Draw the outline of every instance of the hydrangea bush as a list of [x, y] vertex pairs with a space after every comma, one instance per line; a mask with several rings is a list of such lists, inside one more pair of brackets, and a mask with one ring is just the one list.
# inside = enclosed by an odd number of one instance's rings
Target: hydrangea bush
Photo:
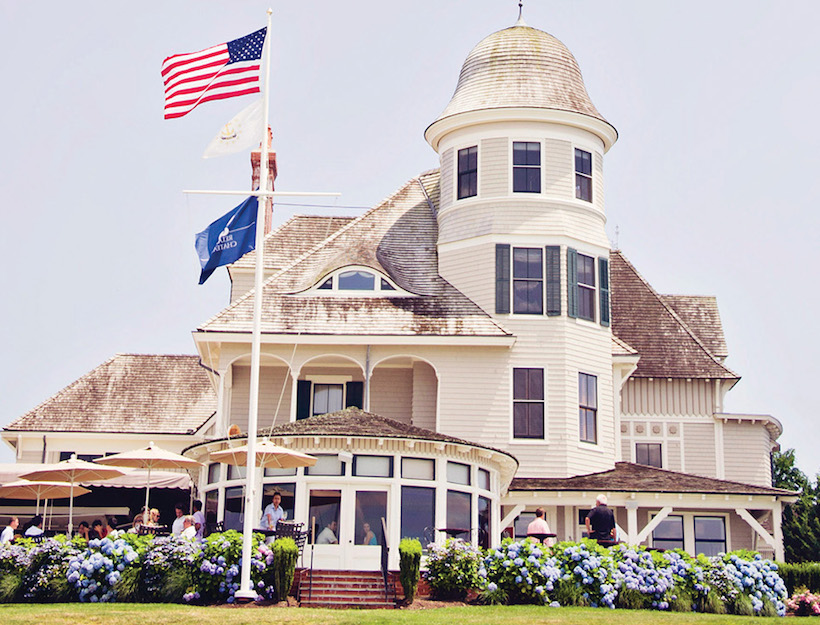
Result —
[[786, 599], [785, 603], [788, 611], [796, 616], [820, 616], [820, 595], [812, 593], [806, 589], [797, 589], [791, 598]]
[[436, 597], [443, 598], [464, 598], [469, 590], [480, 587], [479, 569], [482, 558], [480, 550], [471, 544], [459, 539], [448, 539], [443, 546], [431, 543], [428, 547], [427, 570], [422, 574]]
[[[235, 602], [235, 592], [240, 589], [240, 578], [242, 562], [242, 534], [232, 529], [222, 533], [209, 536], [202, 545], [202, 557], [196, 577], [195, 590], [184, 597], [189, 602], [199, 600], [209, 602], [218, 601]], [[264, 537], [260, 534], [253, 534], [251, 573], [251, 580], [260, 600], [273, 598], [276, 594], [273, 576], [273, 552], [263, 541]]]
[[517, 542], [509, 538], [504, 540], [498, 549], [489, 549], [479, 568], [478, 574], [482, 581], [484, 592], [481, 599], [489, 603], [526, 603], [543, 604], [549, 597], [561, 575], [556, 558], [551, 556], [548, 550], [542, 545], [533, 541]]
[[116, 600], [115, 586], [126, 567], [137, 566], [139, 558], [137, 551], [122, 538], [111, 539], [107, 537], [103, 539], [93, 539], [89, 541], [86, 549], [69, 559], [67, 575], [68, 582], [76, 589], [80, 602], [110, 602]]

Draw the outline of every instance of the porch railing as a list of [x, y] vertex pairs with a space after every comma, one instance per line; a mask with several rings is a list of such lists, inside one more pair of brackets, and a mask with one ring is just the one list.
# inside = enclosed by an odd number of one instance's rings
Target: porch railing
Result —
[[389, 579], [389, 548], [387, 536], [386, 523], [385, 518], [381, 516], [381, 535], [380, 539], [381, 549], [381, 569], [384, 585], [385, 601], [389, 601], [388, 581]]

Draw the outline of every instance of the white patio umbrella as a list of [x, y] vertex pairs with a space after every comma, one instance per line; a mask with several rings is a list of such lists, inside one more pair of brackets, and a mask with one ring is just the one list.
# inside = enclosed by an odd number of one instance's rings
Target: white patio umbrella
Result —
[[145, 507], [143, 518], [143, 523], [148, 524], [149, 497], [151, 473], [152, 469], [189, 469], [201, 467], [202, 463], [173, 452], [162, 449], [151, 442], [148, 447], [112, 455], [97, 459], [95, 463], [114, 466], [147, 469], [148, 473], [146, 486]]
[[[256, 467], [269, 468], [292, 468], [316, 465], [317, 457], [276, 445], [267, 439], [263, 439], [255, 445]], [[247, 444], [233, 448], [225, 449], [211, 453], [209, 457], [210, 461], [237, 466], [245, 466], [247, 462]]]
[[44, 468], [22, 475], [21, 478], [31, 480], [47, 480], [70, 483], [70, 505], [68, 529], [68, 535], [72, 536], [73, 526], [73, 500], [77, 482], [92, 480], [103, 480], [123, 475], [123, 472], [118, 469], [100, 466], [96, 464], [77, 459], [74, 453], [70, 459], [51, 465], [44, 465]]
[[[64, 482], [46, 481], [36, 481], [21, 480], [0, 485], [0, 498], [5, 499], [18, 499], [29, 500], [36, 499], [36, 510], [35, 514], [39, 514], [39, 505], [41, 499], [59, 499], [68, 497], [72, 494], [70, 485]], [[90, 492], [90, 490], [81, 486], [75, 486], [74, 491], [74, 496], [79, 496]]]

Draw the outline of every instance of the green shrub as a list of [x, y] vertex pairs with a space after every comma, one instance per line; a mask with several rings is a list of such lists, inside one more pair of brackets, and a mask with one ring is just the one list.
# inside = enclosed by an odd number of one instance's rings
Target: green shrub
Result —
[[750, 597], [743, 593], [739, 593], [731, 603], [731, 609], [732, 613], [741, 616], [754, 616], [755, 614], [753, 605]]
[[412, 603], [415, 597], [420, 577], [420, 563], [422, 552], [422, 547], [420, 541], [416, 539], [405, 538], [400, 541], [399, 548], [399, 577], [404, 593], [405, 599], [407, 603]]
[[296, 561], [299, 557], [299, 549], [292, 538], [277, 538], [274, 542], [272, 547], [273, 555], [273, 585], [276, 590], [276, 596], [281, 601], [286, 601], [290, 593], [290, 589], [293, 584], [293, 577], [296, 572]]
[[23, 576], [22, 573], [6, 572], [0, 578], [0, 603], [9, 603], [15, 600], [21, 588]]
[[721, 598], [718, 592], [714, 590], [708, 592], [698, 611], [715, 614], [726, 614], [727, 612], [726, 604]]
[[686, 589], [680, 589], [676, 586], [673, 590], [674, 599], [669, 602], [669, 607], [670, 611], [679, 612], [692, 612], [693, 600], [692, 596]]
[[481, 555], [477, 548], [463, 540], [455, 539], [448, 539], [443, 546], [432, 545], [428, 556], [427, 567], [424, 576], [435, 596], [440, 599], [463, 599], [469, 590], [479, 587], [481, 583], [478, 573], [481, 560]]
[[561, 579], [556, 583], [554, 591], [554, 599], [562, 606], [568, 607], [571, 606], [584, 606], [588, 605], [588, 601], [584, 596], [584, 589], [574, 581], [570, 579], [568, 580]]
[[648, 594], [642, 593], [637, 589], [622, 587], [619, 591], [615, 603], [617, 608], [634, 609], [646, 609], [650, 607], [652, 597]]
[[136, 603], [142, 599], [140, 590], [142, 571], [141, 567], [126, 567], [122, 572], [120, 577], [115, 584], [114, 588], [118, 601], [130, 603]]
[[820, 592], [820, 563], [816, 562], [801, 562], [799, 563], [778, 563], [778, 572], [783, 579], [790, 595], [795, 593], [797, 588], [804, 587], [810, 591], [815, 593]]

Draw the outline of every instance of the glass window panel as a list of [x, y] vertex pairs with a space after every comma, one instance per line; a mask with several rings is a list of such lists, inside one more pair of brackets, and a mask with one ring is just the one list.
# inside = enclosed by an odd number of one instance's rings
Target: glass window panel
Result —
[[543, 310], [543, 282], [530, 280], [515, 280], [513, 285], [514, 303], [514, 308], [513, 312], [519, 314], [542, 314]]
[[661, 468], [662, 464], [661, 459], [661, 443], [636, 443], [636, 463], [643, 465]]
[[343, 406], [343, 384], [317, 384], [313, 385], [314, 398], [313, 399], [313, 415], [319, 415], [342, 410]]
[[682, 547], [684, 535], [683, 532], [683, 517], [676, 515], [669, 515], [662, 521], [658, 525], [653, 532], [653, 543], [657, 544], [657, 540], [680, 541]]
[[375, 286], [375, 276], [371, 273], [363, 271], [347, 271], [339, 274], [339, 279], [338, 286], [339, 290], [374, 290]]
[[211, 484], [219, 481], [221, 473], [220, 472], [221, 464], [217, 463], [211, 463], [208, 467], [208, 472], [207, 483]]
[[578, 318], [594, 321], [595, 313], [595, 291], [596, 290], [581, 286], [578, 290]]
[[458, 151], [458, 199], [460, 199], [477, 195], [477, 146], [463, 149]]
[[264, 468], [264, 476], [267, 477], [290, 476], [294, 476], [297, 472], [297, 468]]
[[590, 202], [592, 201], [592, 183], [591, 179], [580, 174], [576, 174], [576, 198], [579, 199]]
[[232, 529], [242, 531], [242, 527], [244, 518], [244, 486], [225, 488], [224, 530]]
[[218, 507], [219, 491], [215, 489], [205, 493], [204, 513], [205, 515], [206, 523], [216, 523], [218, 518]]
[[403, 486], [401, 490], [401, 537], [414, 538], [419, 539], [424, 549], [434, 540], [435, 518], [435, 488]]
[[431, 459], [411, 458], [402, 458], [402, 478], [410, 479], [431, 480], [435, 480], [435, 461]]
[[542, 250], [539, 248], [514, 248], [513, 253], [513, 278], [527, 278], [538, 279], [542, 278], [543, 272]]
[[529, 437], [536, 438], [544, 438], [544, 417], [543, 413], [544, 407], [542, 403], [532, 403], [528, 405], [528, 427]]
[[267, 505], [272, 502], [273, 496], [277, 491], [280, 495], [281, 499], [280, 505], [286, 514], [285, 520], [294, 520], [294, 508], [296, 484], [292, 482], [278, 482], [276, 483], [263, 484], [262, 501], [262, 505], [259, 515], [261, 519], [262, 513]]
[[513, 395], [514, 399], [529, 399], [528, 387], [529, 383], [528, 369], [517, 368], [513, 370]]
[[333, 279], [334, 278], [330, 277], [321, 284], [318, 288], [322, 290], [327, 290], [332, 289], [333, 285]]
[[371, 477], [392, 477], [393, 473], [393, 457], [383, 456], [355, 455], [353, 463], [353, 473], [356, 476]]
[[477, 473], [478, 477], [477, 479], [478, 483], [478, 487], [485, 490], [490, 490], [490, 474], [487, 470], [479, 468]]
[[529, 389], [528, 399], [535, 400], [540, 400], [544, 399], [543, 378], [543, 369], [537, 368], [528, 369]]
[[[460, 529], [471, 530], [471, 494], [462, 492], [449, 490], [447, 492], [447, 529]], [[465, 540], [470, 541], [470, 534], [467, 533], [457, 536]]]
[[513, 142], [513, 151], [514, 165], [519, 165], [540, 166], [540, 142]]
[[[312, 489], [309, 495], [309, 527], [314, 523], [316, 540], [316, 544], [338, 544], [339, 530], [339, 516], [341, 500], [341, 491], [334, 490]], [[309, 533], [308, 541], [313, 541], [312, 531]]]
[[725, 540], [725, 523], [723, 517], [695, 517], [694, 521], [695, 525], [695, 536], [696, 540]]
[[388, 523], [387, 510], [387, 493], [383, 491], [356, 491], [355, 542], [359, 545], [380, 545], [382, 536], [382, 517]]
[[337, 476], [344, 475], [344, 465], [337, 455], [316, 455], [317, 461], [315, 465], [305, 468], [305, 475], [326, 475]]
[[470, 466], [464, 464], [448, 461], [447, 466], [447, 481], [456, 484], [470, 485], [471, 482], [470, 477]]
[[383, 278], [381, 278], [380, 283], [380, 287], [382, 291], [389, 290], [395, 290], [395, 287], [391, 285], [388, 281]]
[[240, 466], [228, 465], [228, 480], [245, 479], [247, 471], [247, 466]]
[[489, 498], [479, 496], [478, 501], [478, 546], [488, 550], [490, 546], [490, 537], [492, 536], [491, 523], [491, 502]]
[[591, 176], [592, 172], [591, 153], [579, 149], [575, 149], [575, 168], [576, 172]]
[[594, 258], [580, 254], [577, 254], [577, 277], [578, 283], [590, 286], [595, 286], [595, 265]]
[[534, 512], [522, 512], [515, 520], [514, 525], [515, 537], [521, 539], [526, 538], [528, 525], [536, 518]]

